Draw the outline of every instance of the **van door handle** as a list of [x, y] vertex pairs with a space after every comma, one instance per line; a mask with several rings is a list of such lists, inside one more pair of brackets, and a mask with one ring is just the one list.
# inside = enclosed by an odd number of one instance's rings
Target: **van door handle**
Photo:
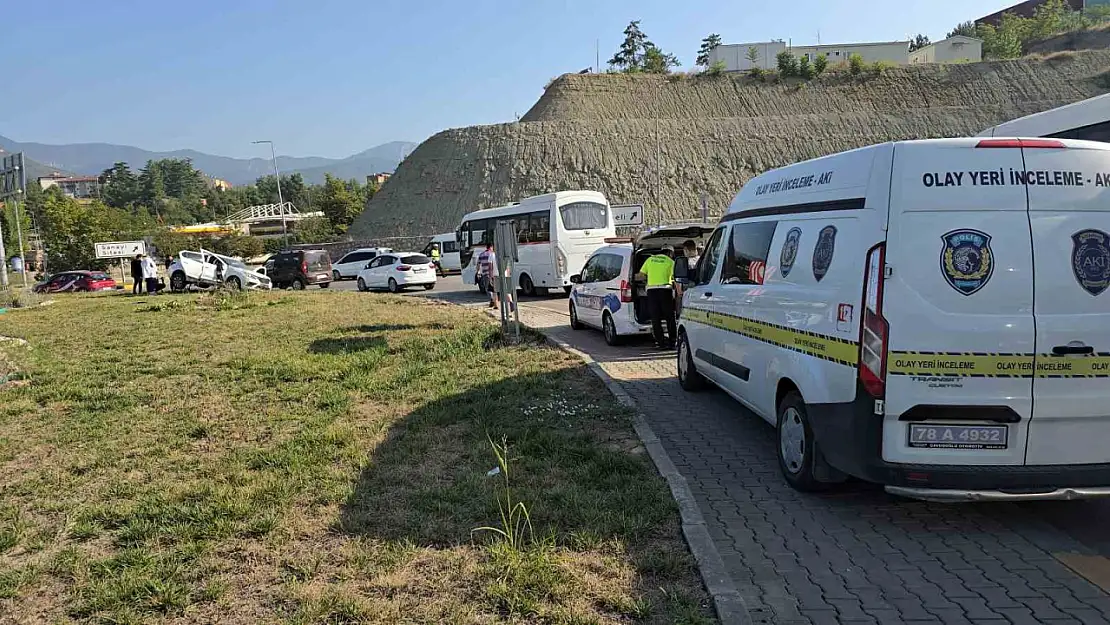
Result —
[[1058, 356], [1069, 355], [1090, 355], [1094, 353], [1094, 348], [1091, 346], [1081, 346], [1063, 345], [1061, 346], [1055, 346], [1052, 351], [1053, 354]]

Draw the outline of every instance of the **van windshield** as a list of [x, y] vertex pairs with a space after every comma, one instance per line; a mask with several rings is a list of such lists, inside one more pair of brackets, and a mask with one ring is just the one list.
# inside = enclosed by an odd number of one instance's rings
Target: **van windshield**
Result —
[[573, 202], [560, 207], [560, 217], [566, 230], [576, 230], [605, 229], [608, 224], [608, 207], [603, 204], [595, 202]]
[[304, 259], [308, 269], [312, 270], [327, 269], [330, 265], [330, 258], [326, 251], [308, 251], [304, 252]]

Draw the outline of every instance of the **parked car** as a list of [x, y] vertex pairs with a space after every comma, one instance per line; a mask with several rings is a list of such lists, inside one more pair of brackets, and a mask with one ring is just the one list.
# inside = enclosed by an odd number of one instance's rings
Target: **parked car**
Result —
[[33, 291], [37, 293], [85, 292], [113, 290], [117, 287], [116, 283], [106, 272], [94, 271], [69, 271], [52, 275], [41, 283], [34, 286]]
[[372, 260], [379, 255], [392, 252], [392, 248], [380, 247], [373, 248], [363, 248], [357, 249], [346, 254], [332, 265], [332, 277], [334, 281], [338, 281], [348, 279], [352, 280], [357, 278], [357, 274]]
[[1104, 172], [1110, 171], [1110, 144], [1063, 139], [959, 138], [886, 143], [799, 163], [754, 177], [742, 188], [708, 242], [684, 302], [680, 320], [677, 362], [679, 382], [687, 391], [711, 381], [777, 429], [778, 462], [788, 484], [800, 490], [815, 490], [849, 476], [884, 485], [889, 493], [934, 501], [1069, 499], [1110, 496], [1110, 311], [1105, 292], [1110, 286], [1110, 196]]
[[426, 255], [410, 252], [382, 254], [369, 263], [357, 276], [357, 285], [359, 292], [375, 289], [387, 289], [391, 292], [397, 293], [409, 286], [421, 286], [426, 290], [434, 289], [437, 280], [434, 263]]
[[182, 250], [168, 269], [171, 291], [178, 292], [183, 291], [190, 285], [205, 288], [223, 285], [233, 289], [256, 289], [267, 290], [271, 288], [271, 279], [257, 271], [253, 271], [240, 260], [201, 249], [197, 251]]
[[[617, 345], [624, 337], [650, 334], [651, 328], [646, 293], [646, 282], [636, 277], [645, 260], [668, 245], [673, 247], [676, 255], [682, 255], [682, 245], [689, 239], [701, 246], [714, 229], [714, 225], [697, 223], [670, 225], [650, 229], [630, 242], [622, 242], [616, 238], [607, 239], [608, 244], [592, 254], [584, 266], [582, 273], [571, 276], [570, 280], [573, 284], [569, 299], [570, 326], [575, 330], [588, 326], [602, 330], [608, 345]], [[687, 276], [680, 276], [676, 262], [676, 278], [681, 279]]]
[[328, 288], [333, 279], [331, 259], [327, 251], [320, 249], [294, 249], [280, 251], [272, 257], [273, 267], [267, 272], [276, 288], [284, 288], [291, 287], [296, 290], [302, 290], [311, 285], [317, 285], [321, 288]]

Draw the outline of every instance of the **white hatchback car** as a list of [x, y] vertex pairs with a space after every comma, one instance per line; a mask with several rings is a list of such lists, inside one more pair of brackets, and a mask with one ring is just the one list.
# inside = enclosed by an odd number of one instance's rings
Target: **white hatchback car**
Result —
[[433, 290], [437, 280], [435, 266], [431, 259], [421, 253], [407, 252], [394, 252], [378, 256], [368, 263], [357, 275], [357, 287], [359, 291], [378, 289], [387, 289], [395, 294], [407, 287], [421, 286], [426, 290]]
[[647, 230], [635, 239], [607, 239], [608, 245], [600, 248], [591, 255], [584, 266], [582, 273], [571, 277], [572, 287], [569, 299], [570, 324], [574, 330], [589, 326], [603, 330], [608, 345], [618, 345], [624, 337], [650, 334], [651, 328], [646, 296], [646, 283], [635, 278], [645, 260], [668, 244], [678, 251], [687, 240], [693, 240], [701, 249], [706, 237], [713, 232], [713, 225], [697, 223], [662, 226]]
[[381, 254], [391, 253], [393, 249], [382, 247], [374, 248], [360, 248], [347, 253], [336, 262], [332, 264], [333, 281], [357, 278], [358, 273], [365, 268], [368, 263]]

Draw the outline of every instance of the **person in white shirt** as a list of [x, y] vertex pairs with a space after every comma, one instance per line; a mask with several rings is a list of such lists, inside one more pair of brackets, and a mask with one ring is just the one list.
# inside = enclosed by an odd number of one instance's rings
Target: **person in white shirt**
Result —
[[142, 276], [146, 284], [148, 294], [157, 292], [158, 288], [157, 281], [158, 279], [157, 266], [152, 257], [143, 254], [141, 261]]

